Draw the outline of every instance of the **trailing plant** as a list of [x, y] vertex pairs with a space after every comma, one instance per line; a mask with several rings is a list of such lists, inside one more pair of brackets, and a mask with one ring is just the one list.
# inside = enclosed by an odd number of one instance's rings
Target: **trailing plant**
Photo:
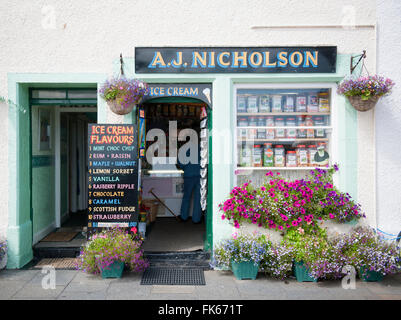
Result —
[[123, 77], [121, 78], [113, 78], [105, 82], [99, 91], [100, 95], [104, 100], [109, 101], [116, 101], [120, 105], [125, 108], [129, 108], [130, 105], [138, 104], [144, 95], [148, 94], [149, 90], [148, 85], [144, 82], [140, 80], [134, 79], [128, 79]]
[[394, 242], [383, 240], [369, 227], [357, 227], [349, 234], [342, 235], [333, 240], [333, 245], [343, 258], [345, 264], [354, 266], [357, 271], [363, 270], [368, 271], [373, 271], [383, 274], [381, 275], [392, 274], [398, 272], [400, 267], [398, 259], [399, 255], [396, 245]]
[[77, 268], [85, 272], [93, 274], [98, 274], [104, 269], [110, 266], [113, 262], [118, 261], [124, 262], [125, 266], [134, 271], [139, 272], [144, 271], [149, 265], [148, 261], [144, 258], [142, 248], [141, 250], [142, 241], [138, 238], [135, 227], [131, 229], [132, 233], [120, 228], [111, 228], [94, 234], [82, 249], [78, 258]]
[[291, 276], [293, 263], [294, 250], [291, 246], [287, 246], [282, 244], [271, 244], [270, 250], [266, 250], [265, 254], [261, 262], [261, 270], [271, 277], [280, 279], [282, 280], [290, 276]]
[[338, 93], [348, 97], [353, 96], [360, 96], [362, 100], [367, 100], [373, 97], [380, 97], [390, 93], [395, 83], [391, 79], [387, 78], [377, 75], [371, 76], [363, 76], [356, 78], [349, 78], [342, 81], [337, 90]]
[[265, 254], [269, 249], [271, 245], [270, 241], [264, 235], [250, 234], [240, 234], [234, 233], [231, 239], [223, 240], [214, 250], [212, 267], [218, 267], [231, 268], [231, 262], [236, 262], [238, 263], [246, 261], [251, 261], [257, 264], [263, 259]]
[[360, 205], [354, 202], [349, 194], [341, 192], [333, 185], [333, 175], [338, 169], [338, 165], [325, 169], [318, 168], [311, 170], [307, 178], [292, 181], [288, 181], [279, 177], [279, 172], [275, 175], [271, 172], [266, 173], [267, 180], [261, 187], [255, 187], [250, 183], [245, 183], [241, 186], [233, 188], [228, 199], [219, 205], [221, 211], [223, 211], [222, 219], [227, 219], [233, 222], [235, 228], [239, 228], [244, 221], [263, 227], [285, 232], [289, 230], [308, 225], [315, 225], [318, 220], [334, 220], [341, 223], [366, 216], [361, 211]]
[[6, 260], [7, 250], [7, 244], [5, 240], [0, 240], [0, 266], [2, 266], [4, 262], [5, 258]]

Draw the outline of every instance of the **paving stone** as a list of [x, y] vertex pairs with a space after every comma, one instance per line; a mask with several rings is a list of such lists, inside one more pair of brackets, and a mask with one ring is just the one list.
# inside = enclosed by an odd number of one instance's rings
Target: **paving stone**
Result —
[[105, 300], [107, 296], [106, 290], [102, 290], [104, 291], [86, 292], [80, 292], [64, 291], [58, 296], [57, 300]]
[[14, 281], [4, 280], [0, 280], [0, 300], [4, 300], [12, 298], [25, 284], [27, 282], [23, 281]]
[[65, 292], [93, 292], [106, 290], [109, 287], [110, 283], [108, 282], [101, 282], [99, 279], [99, 282], [92, 283], [83, 281], [81, 282], [70, 282], [65, 288]]
[[55, 289], [44, 289], [41, 285], [33, 284], [27, 284], [17, 292], [13, 297], [18, 298], [54, 298], [58, 296], [64, 289], [66, 287], [62, 286], [58, 286], [56, 285]]
[[28, 281], [32, 279], [36, 275], [41, 271], [38, 270], [2, 270], [0, 273], [0, 280], [17, 281]]
[[151, 294], [164, 294], [168, 293], [175, 294], [193, 294], [195, 291], [195, 286], [189, 286], [171, 285], [153, 285], [151, 290]]
[[115, 299], [134, 300], [139, 298], [144, 299], [151, 293], [151, 286], [141, 286], [138, 282], [138, 284], [131, 282], [112, 282], [107, 290], [107, 299]]
[[[61, 285], [65, 286], [69, 284], [79, 271], [65, 270], [55, 270], [55, 279], [56, 285]], [[41, 273], [41, 272], [37, 274], [29, 281], [29, 284], [36, 284], [40, 285], [45, 277], [49, 275], [49, 273]]]

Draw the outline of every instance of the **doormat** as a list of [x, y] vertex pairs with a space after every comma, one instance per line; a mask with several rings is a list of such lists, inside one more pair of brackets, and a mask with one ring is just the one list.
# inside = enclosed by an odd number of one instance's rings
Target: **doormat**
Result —
[[53, 232], [40, 241], [43, 242], [67, 242], [72, 240], [78, 233], [79, 232]]
[[42, 269], [43, 267], [50, 266], [56, 269], [71, 270], [76, 270], [76, 266], [77, 258], [42, 258], [34, 267], [33, 265], [33, 269]]
[[141, 285], [206, 285], [204, 275], [204, 271], [201, 269], [183, 269], [161, 268], [154, 268], [150, 267], [143, 274], [141, 281]]

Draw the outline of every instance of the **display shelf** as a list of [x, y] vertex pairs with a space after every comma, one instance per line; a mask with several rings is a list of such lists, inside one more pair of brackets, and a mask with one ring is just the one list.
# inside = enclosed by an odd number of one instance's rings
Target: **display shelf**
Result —
[[320, 141], [329, 141], [329, 139], [327, 138], [286, 138], [266, 139], [242, 139], [238, 138], [237, 141], [238, 143], [243, 142], [270, 142], [268, 141], [275, 142], [299, 142], [303, 141], [307, 142], [307, 141], [311, 142]]
[[257, 112], [259, 113], [237, 113], [237, 116], [295, 116], [300, 115], [311, 116], [315, 116], [330, 115], [330, 112], [273, 112], [261, 113]]
[[[252, 171], [256, 170], [261, 171], [265, 170], [266, 171], [275, 170], [273, 171], [286, 170], [284, 171], [293, 170], [312, 170], [318, 167], [319, 166], [309, 166], [307, 167], [238, 167], [234, 170], [237, 171]], [[325, 166], [320, 167], [323, 168], [325, 168]]]

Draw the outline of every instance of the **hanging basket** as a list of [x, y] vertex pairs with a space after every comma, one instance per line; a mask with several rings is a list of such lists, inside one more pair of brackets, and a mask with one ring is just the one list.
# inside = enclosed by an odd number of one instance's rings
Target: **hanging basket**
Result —
[[115, 100], [108, 100], [107, 103], [112, 112], [119, 115], [124, 115], [128, 114], [132, 111], [136, 104], [133, 103], [126, 106], [123, 106]]
[[348, 100], [349, 100], [351, 104], [356, 110], [364, 112], [369, 110], [371, 109], [377, 104], [379, 97], [375, 96], [372, 97], [367, 100], [362, 100], [361, 96], [348, 96]]

